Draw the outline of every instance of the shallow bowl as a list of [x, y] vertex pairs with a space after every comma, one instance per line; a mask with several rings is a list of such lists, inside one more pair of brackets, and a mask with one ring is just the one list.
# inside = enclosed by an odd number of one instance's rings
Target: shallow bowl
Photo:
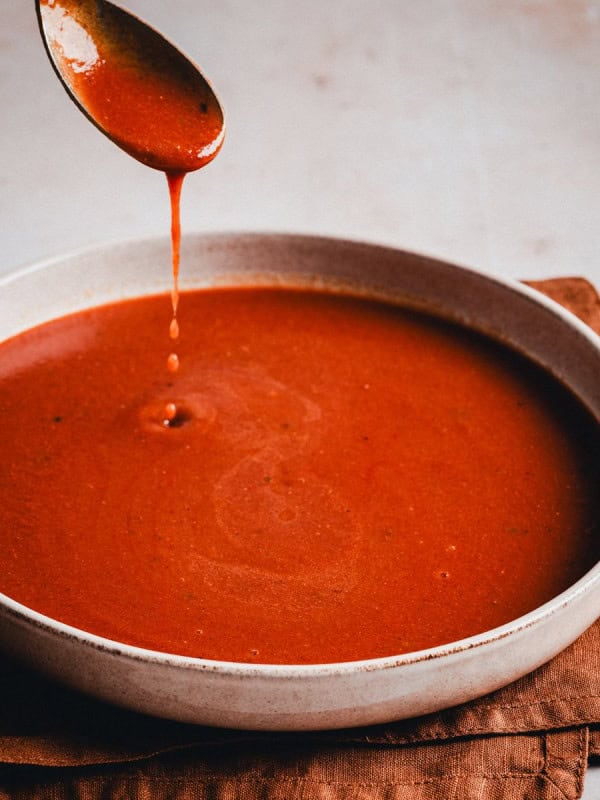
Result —
[[[546, 662], [580, 635], [600, 614], [600, 564], [596, 566], [571, 587], [541, 607], [502, 627], [447, 645], [405, 655], [336, 664], [297, 666], [256, 665], [195, 659], [146, 650], [95, 636], [44, 616], [0, 594], [0, 647], [42, 672], [92, 696], [142, 712], [188, 722], [245, 729], [282, 730], [327, 729], [371, 724], [424, 714], [472, 699], [506, 684]], [[481, 332], [518, 350], [566, 384], [595, 417], [600, 420], [600, 338], [560, 306], [521, 284], [391, 248], [323, 238], [260, 234], [188, 236], [184, 246], [182, 288], [235, 285], [282, 285], [336, 288], [433, 312]], [[110, 301], [165, 291], [170, 288], [170, 254], [168, 241], [146, 240], [102, 247], [39, 264], [0, 280], [0, 340], [58, 316]]]

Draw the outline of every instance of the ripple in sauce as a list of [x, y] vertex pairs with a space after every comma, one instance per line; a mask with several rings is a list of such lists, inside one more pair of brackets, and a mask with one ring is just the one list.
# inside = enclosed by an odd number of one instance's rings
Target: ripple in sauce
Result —
[[[229, 289], [185, 293], [186, 322], [179, 341], [183, 362], [174, 388], [170, 375], [157, 375], [154, 356], [162, 341], [165, 297], [130, 301], [80, 313], [36, 328], [0, 345], [0, 405], [3, 460], [0, 464], [0, 590], [31, 608], [95, 634], [156, 650], [223, 660], [280, 663], [333, 662], [392, 655], [445, 643], [501, 625], [541, 604], [579, 578], [597, 559], [599, 451], [597, 428], [567, 392], [521, 358], [473, 334], [440, 321], [381, 303], [324, 293], [276, 289]], [[164, 426], [159, 412], [171, 401], [178, 407], [169, 427]]]

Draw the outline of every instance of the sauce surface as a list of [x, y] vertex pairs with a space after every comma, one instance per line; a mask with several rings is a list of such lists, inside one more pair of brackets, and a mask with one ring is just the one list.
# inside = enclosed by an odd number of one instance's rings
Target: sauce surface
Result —
[[[162, 651], [225, 660], [271, 663], [318, 663], [387, 656], [446, 643], [505, 623], [543, 603], [577, 579], [597, 560], [598, 437], [596, 428], [569, 395], [545, 375], [505, 349], [444, 322], [381, 303], [308, 291], [230, 288], [185, 294], [186, 322], [177, 345], [182, 359], [176, 382], [156, 366], [169, 309], [164, 296], [101, 307], [48, 323], [0, 345], [0, 530], [0, 591], [38, 611], [107, 638]], [[173, 401], [178, 413], [168, 428], [161, 424], [161, 410]]]
[[[164, 171], [168, 182], [171, 210], [172, 269], [173, 285], [171, 294], [172, 314], [168, 335], [174, 343], [180, 337], [178, 320], [180, 249], [180, 196], [185, 175], [209, 163], [219, 153], [224, 137], [224, 119], [222, 109], [208, 82], [194, 65], [157, 32], [126, 11], [105, 0], [40, 0], [38, 9], [42, 36], [51, 61], [73, 100], [95, 125], [126, 152], [146, 165]], [[177, 415], [177, 407], [171, 398], [157, 414], [167, 427]], [[171, 350], [166, 359], [167, 368], [172, 374], [179, 370], [179, 354]]]

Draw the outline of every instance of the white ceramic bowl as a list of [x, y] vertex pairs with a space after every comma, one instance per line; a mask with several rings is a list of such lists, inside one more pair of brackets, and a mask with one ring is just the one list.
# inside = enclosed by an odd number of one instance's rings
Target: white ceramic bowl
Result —
[[[204, 660], [159, 653], [100, 638], [52, 620], [0, 594], [0, 646], [41, 671], [73, 687], [116, 704], [160, 716], [202, 724], [251, 729], [294, 730], [334, 728], [383, 722], [430, 712], [474, 698], [506, 684], [541, 665], [574, 640], [600, 615], [600, 564], [596, 566], [573, 586], [541, 607], [505, 626], [452, 644], [402, 656], [336, 664], [301, 666], [252, 665]], [[182, 288], [221, 285], [287, 285], [332, 286], [425, 309], [470, 326], [512, 346], [546, 368], [572, 389], [596, 418], [600, 420], [600, 339], [569, 313], [525, 286], [417, 255], [372, 245], [303, 236], [226, 234], [188, 237], [184, 243]], [[23, 270], [0, 281], [0, 340], [46, 320], [108, 301], [170, 289], [169, 242], [145, 241], [114, 245], [61, 258]]]

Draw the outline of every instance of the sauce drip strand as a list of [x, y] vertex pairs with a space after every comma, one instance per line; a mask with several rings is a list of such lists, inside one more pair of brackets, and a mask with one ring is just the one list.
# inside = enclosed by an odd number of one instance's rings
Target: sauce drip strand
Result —
[[[181, 172], [166, 172], [169, 191], [171, 214], [172, 273], [172, 288], [171, 293], [172, 317], [169, 328], [170, 339], [174, 342], [178, 340], [180, 331], [177, 316], [179, 301], [179, 279], [181, 234], [180, 213], [180, 197], [185, 173]], [[177, 416], [177, 405], [170, 401], [165, 407], [163, 414], [163, 424], [169, 428]], [[170, 373], [176, 373], [179, 369], [179, 357], [175, 352], [171, 352], [167, 359], [167, 368]]]
[[[180, 194], [185, 174], [208, 164], [219, 153], [224, 137], [224, 121], [222, 109], [209, 84], [195, 66], [159, 34], [129, 13], [105, 0], [39, 0], [38, 10], [42, 34], [51, 62], [72, 99], [93, 123], [116, 144], [143, 164], [165, 172], [170, 192], [173, 285], [172, 292], [172, 318], [168, 334], [174, 342], [179, 338], [179, 324], [177, 319], [180, 248]], [[167, 360], [168, 371], [175, 374], [179, 367], [178, 355], [172, 351]], [[164, 409], [163, 421], [169, 426], [173, 402]]]

